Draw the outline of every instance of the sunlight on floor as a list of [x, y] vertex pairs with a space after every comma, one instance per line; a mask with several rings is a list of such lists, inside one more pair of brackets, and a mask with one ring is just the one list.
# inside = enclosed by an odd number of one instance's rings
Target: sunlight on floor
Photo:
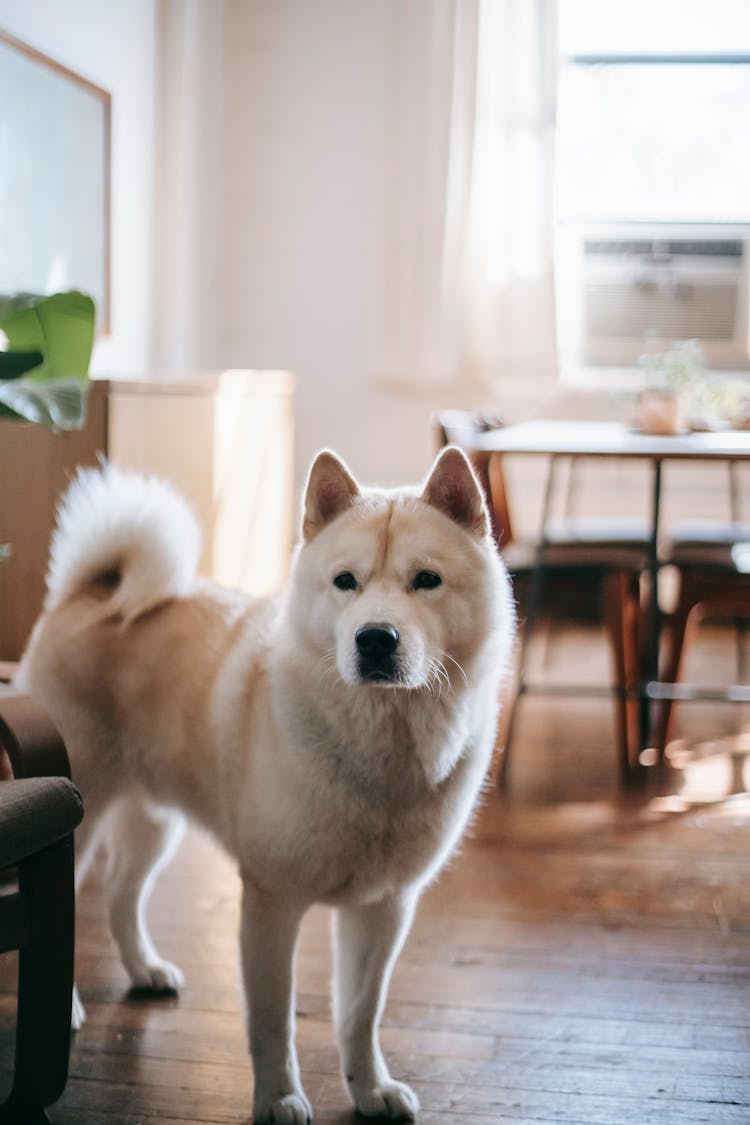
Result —
[[653, 798], [649, 805], [653, 811], [680, 813], [699, 807], [710, 807], [718, 814], [735, 818], [739, 821], [750, 820], [750, 728], [735, 735], [692, 743], [683, 738], [671, 742], [666, 750], [667, 764], [674, 773], [674, 779], [678, 784], [677, 793]]

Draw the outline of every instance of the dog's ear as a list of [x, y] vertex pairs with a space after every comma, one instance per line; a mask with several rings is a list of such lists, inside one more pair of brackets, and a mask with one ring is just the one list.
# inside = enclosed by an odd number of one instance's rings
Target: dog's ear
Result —
[[438, 455], [422, 492], [422, 499], [439, 510], [449, 518], [480, 539], [488, 534], [490, 527], [488, 513], [479, 483], [465, 454], [457, 446], [448, 446]]
[[324, 449], [316, 456], [309, 473], [305, 494], [302, 532], [304, 540], [310, 540], [337, 516], [350, 506], [359, 492], [359, 487], [347, 468], [337, 455], [330, 451]]

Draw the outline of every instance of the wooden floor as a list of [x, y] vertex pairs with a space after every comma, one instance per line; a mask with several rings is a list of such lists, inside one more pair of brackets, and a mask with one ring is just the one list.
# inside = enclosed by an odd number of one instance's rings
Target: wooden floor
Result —
[[[740, 732], [750, 715], [732, 706], [682, 705], [671, 767], [634, 793], [618, 792], [610, 706], [605, 700], [533, 699], [522, 704], [508, 793], [490, 790], [470, 837], [438, 885], [427, 893], [393, 981], [382, 1037], [395, 1074], [412, 1082], [422, 1099], [422, 1124], [519, 1122], [601, 1125], [746, 1124], [750, 1119], [750, 773]], [[248, 1122], [252, 1079], [245, 1047], [237, 954], [238, 882], [231, 866], [202, 835], [192, 834], [160, 881], [150, 914], [163, 953], [184, 968], [188, 981], [180, 997], [154, 1001], [131, 996], [104, 925], [101, 866], [85, 890], [78, 912], [77, 976], [89, 1017], [72, 1048], [69, 1084], [50, 1119], [72, 1125], [201, 1125]], [[316, 910], [306, 922], [298, 962], [298, 1036], [304, 1081], [320, 1125], [341, 1125], [354, 1120], [339, 1073], [329, 1013], [328, 917]], [[7, 1086], [12, 1048], [14, 963], [5, 956], [0, 977], [0, 1077]], [[721, 675], [732, 641], [718, 631], [702, 640], [695, 669], [706, 677]], [[573, 650], [555, 641], [565, 665], [606, 671], [594, 637], [581, 633]]]

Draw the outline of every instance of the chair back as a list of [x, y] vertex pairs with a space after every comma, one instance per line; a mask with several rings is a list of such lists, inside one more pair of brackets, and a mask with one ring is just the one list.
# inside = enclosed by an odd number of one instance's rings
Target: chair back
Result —
[[450, 444], [461, 447], [467, 455], [475, 471], [485, 496], [490, 516], [492, 532], [498, 547], [506, 548], [513, 540], [512, 522], [501, 455], [473, 449], [476, 435], [504, 426], [503, 420], [489, 411], [448, 409], [433, 414], [432, 421], [437, 448]]

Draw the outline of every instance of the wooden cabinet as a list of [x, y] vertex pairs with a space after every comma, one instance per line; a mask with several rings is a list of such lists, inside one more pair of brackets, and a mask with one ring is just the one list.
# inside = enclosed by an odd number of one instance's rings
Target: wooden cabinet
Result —
[[292, 541], [294, 408], [292, 376], [284, 372], [226, 371], [218, 373], [93, 381], [86, 427], [72, 434], [53, 434], [34, 426], [0, 421], [0, 542], [11, 544], [12, 556], [0, 566], [0, 659], [17, 659], [42, 605], [49, 544], [57, 499], [79, 465], [94, 465], [102, 454], [116, 464], [162, 475], [176, 485], [191, 502], [203, 528], [202, 573], [223, 583], [258, 594], [274, 593], [285, 580]]

